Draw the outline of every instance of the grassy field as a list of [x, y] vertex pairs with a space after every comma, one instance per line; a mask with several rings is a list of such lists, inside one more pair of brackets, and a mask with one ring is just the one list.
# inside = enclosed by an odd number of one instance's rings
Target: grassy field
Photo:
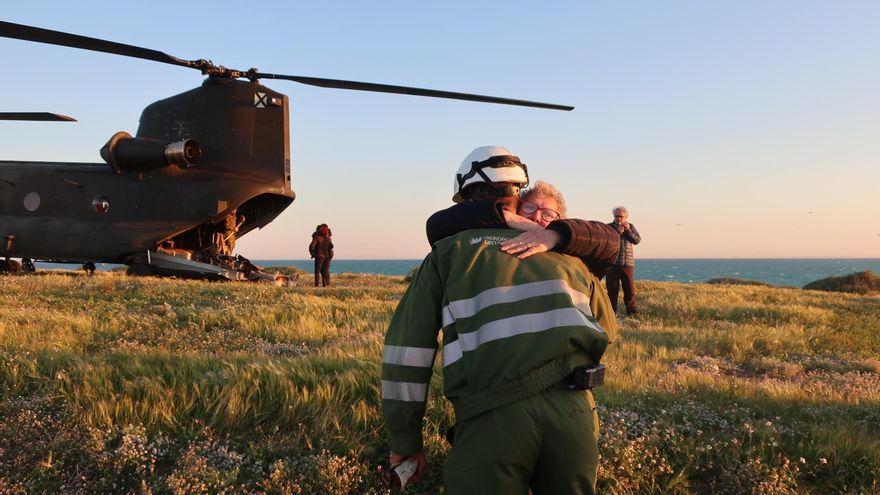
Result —
[[[340, 275], [330, 289], [136, 278], [114, 273], [46, 272], [34, 275], [0, 277], [0, 493], [277, 494], [317, 493], [340, 494], [383, 493], [374, 471], [389, 453], [378, 407], [382, 334], [405, 287], [402, 277]], [[849, 295], [767, 287], [641, 282], [638, 287], [642, 311], [637, 319], [622, 319], [622, 339], [607, 352], [608, 381], [596, 394], [602, 422], [600, 492], [613, 494], [880, 493], [880, 295]], [[439, 493], [441, 466], [449, 446], [441, 438], [453, 415], [435, 379], [427, 414], [427, 445], [434, 464], [431, 476], [407, 490], [411, 493]]]

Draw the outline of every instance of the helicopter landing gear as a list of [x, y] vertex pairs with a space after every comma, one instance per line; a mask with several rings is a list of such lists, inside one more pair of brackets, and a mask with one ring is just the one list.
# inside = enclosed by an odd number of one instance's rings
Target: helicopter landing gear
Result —
[[93, 275], [96, 268], [95, 264], [93, 262], [89, 261], [82, 264], [82, 268], [86, 273], [89, 277]]
[[20, 272], [22, 268], [21, 264], [17, 261], [9, 259], [0, 260], [0, 273], [16, 273]]
[[28, 258], [23, 258], [21, 262], [23, 272], [35, 272], [36, 269], [32, 259]]

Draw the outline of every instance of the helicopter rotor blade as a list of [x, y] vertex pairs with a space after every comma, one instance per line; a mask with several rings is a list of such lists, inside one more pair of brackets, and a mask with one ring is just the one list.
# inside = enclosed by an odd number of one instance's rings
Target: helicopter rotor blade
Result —
[[217, 66], [206, 60], [184, 60], [156, 50], [57, 31], [0, 21], [0, 37], [11, 38], [126, 56], [196, 69], [210, 75], [235, 78], [244, 77], [255, 80], [260, 78], [286, 80], [320, 87], [386, 93], [411, 95], [510, 105], [569, 111], [575, 107], [541, 102], [438, 90], [383, 84], [258, 72], [254, 69], [247, 71], [240, 71]]
[[47, 112], [0, 112], [0, 120], [34, 121], [63, 121], [76, 122], [76, 119], [68, 116]]
[[278, 74], [262, 73], [257, 72], [255, 76], [262, 79], [274, 79], [287, 80], [320, 87], [353, 90], [411, 95], [462, 100], [521, 106], [568, 111], [574, 110], [573, 106], [562, 105], [524, 100], [497, 97], [429, 89], [392, 85], [342, 80]]
[[0, 36], [10, 38], [76, 48], [87, 50], [114, 54], [143, 59], [175, 65], [200, 69], [197, 61], [189, 61], [180, 59], [158, 51], [135, 46], [88, 37], [2, 21], [0, 21]]

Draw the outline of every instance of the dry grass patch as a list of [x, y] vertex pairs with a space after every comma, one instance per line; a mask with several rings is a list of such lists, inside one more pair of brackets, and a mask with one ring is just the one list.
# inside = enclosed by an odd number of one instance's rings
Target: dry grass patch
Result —
[[[383, 493], [374, 472], [388, 450], [379, 407], [379, 375], [383, 334], [405, 286], [402, 277], [338, 275], [328, 289], [127, 277], [121, 273], [97, 273], [92, 278], [74, 272], [0, 278], [0, 493]], [[880, 360], [880, 296], [859, 296], [767, 287], [639, 282], [641, 314], [621, 320], [621, 340], [609, 349], [607, 383], [595, 392], [602, 422], [599, 491], [612, 494], [797, 493], [872, 493], [880, 491]], [[452, 407], [441, 396], [442, 385], [437, 378], [431, 385], [425, 428], [426, 447], [436, 468], [414, 488], [416, 493], [438, 493], [442, 464], [450, 448], [442, 436], [453, 421]]]

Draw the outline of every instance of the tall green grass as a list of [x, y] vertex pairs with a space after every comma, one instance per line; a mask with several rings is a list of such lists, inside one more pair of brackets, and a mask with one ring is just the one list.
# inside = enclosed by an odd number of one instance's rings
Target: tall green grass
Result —
[[[381, 419], [378, 388], [383, 334], [405, 286], [401, 277], [341, 275], [330, 289], [126, 277], [119, 273], [97, 273], [92, 277], [65, 272], [0, 277], [0, 493], [382, 493], [374, 469], [389, 453]], [[766, 287], [639, 282], [642, 314], [621, 320], [621, 340], [605, 355], [610, 375], [596, 394], [602, 420], [600, 491], [610, 493], [878, 493], [880, 485], [880, 296], [858, 296]], [[411, 488], [412, 493], [438, 493], [441, 467], [449, 447], [441, 437], [453, 420], [451, 408], [442, 396], [438, 365], [426, 416], [426, 444], [434, 465], [430, 476]]]

